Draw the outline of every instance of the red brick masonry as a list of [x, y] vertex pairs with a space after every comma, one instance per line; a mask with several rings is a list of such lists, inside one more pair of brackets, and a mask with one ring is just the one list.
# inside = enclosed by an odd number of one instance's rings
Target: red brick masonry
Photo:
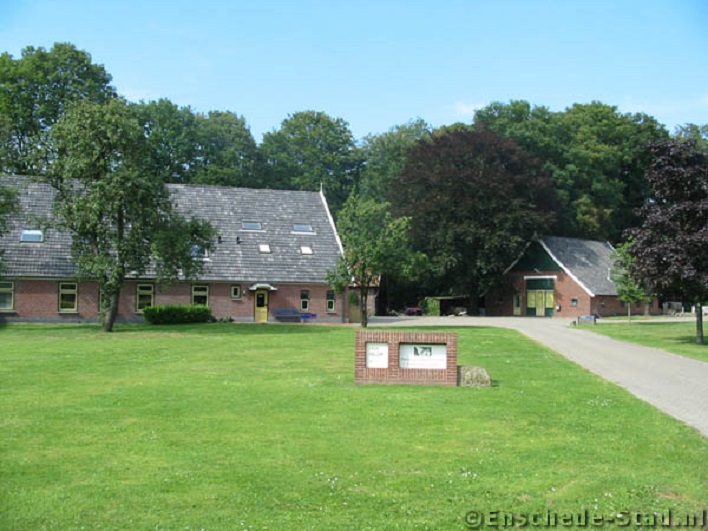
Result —
[[[456, 386], [458, 378], [457, 371], [458, 338], [456, 333], [429, 333], [415, 332], [358, 330], [356, 336], [355, 361], [355, 383], [432, 385]], [[446, 345], [447, 365], [445, 369], [407, 369], [399, 367], [399, 351], [401, 343], [406, 344], [439, 345]], [[366, 368], [366, 347], [367, 343], [388, 343], [388, 368]]]

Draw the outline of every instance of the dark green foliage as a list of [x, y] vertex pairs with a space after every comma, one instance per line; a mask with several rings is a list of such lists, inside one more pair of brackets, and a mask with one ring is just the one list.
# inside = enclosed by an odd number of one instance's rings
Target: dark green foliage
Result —
[[653, 189], [652, 197], [641, 210], [642, 226], [630, 232], [633, 239], [629, 248], [634, 260], [632, 271], [639, 281], [663, 296], [679, 296], [698, 305], [697, 318], [697, 342], [703, 342], [702, 323], [700, 305], [708, 299], [708, 155], [696, 148], [696, 141], [668, 140], [652, 144], [648, 150], [654, 159], [646, 176]]
[[414, 249], [426, 255], [431, 265], [427, 277], [428, 293], [470, 295], [473, 302], [495, 283], [535, 233], [543, 233], [549, 226], [554, 203], [553, 188], [541, 169], [539, 163], [509, 139], [501, 137], [490, 131], [465, 131], [459, 130], [419, 142], [412, 151], [403, 173], [394, 182], [389, 196], [396, 214], [410, 216]]
[[214, 319], [209, 306], [203, 305], [159, 305], [146, 307], [143, 311], [146, 322], [155, 325], [201, 323], [211, 322]]
[[69, 106], [77, 101], [83, 100], [101, 103], [116, 96], [115, 89], [110, 86], [111, 78], [102, 65], [93, 64], [89, 54], [68, 43], [57, 43], [48, 51], [41, 47], [27, 47], [23, 49], [21, 58], [15, 59], [8, 53], [0, 54], [0, 171], [11, 173], [41, 175], [48, 170], [47, 136], [52, 126], [62, 117]]
[[288, 189], [316, 191], [323, 188], [331, 208], [335, 213], [340, 209], [355, 186], [362, 161], [347, 122], [340, 118], [334, 119], [322, 112], [306, 111], [292, 114], [282, 122], [280, 130], [265, 134], [260, 148], [267, 167], [267, 179], [269, 187]]
[[260, 152], [244, 118], [231, 112], [211, 111], [206, 115], [197, 114], [196, 121], [199, 153], [192, 182], [196, 183], [255, 188], [272, 188], [265, 178], [265, 171]]
[[359, 186], [359, 192], [362, 197], [379, 201], [387, 196], [390, 186], [394, 179], [398, 177], [405, 166], [410, 149], [419, 141], [430, 136], [430, 127], [424, 120], [419, 119], [403, 125], [395, 127], [383, 134], [366, 136], [362, 149], [362, 155], [365, 161], [362, 171]]
[[[18, 206], [17, 193], [15, 189], [6, 187], [0, 187], [0, 237], [4, 234], [8, 227], [8, 218], [18, 210]], [[3, 271], [2, 256], [3, 252], [0, 248], [0, 275]]]
[[410, 277], [414, 276], [414, 265], [419, 257], [411, 251], [408, 236], [409, 219], [404, 217], [393, 218], [390, 213], [388, 204], [370, 199], [364, 199], [353, 193], [349, 198], [340, 213], [338, 224], [344, 248], [344, 255], [340, 258], [337, 270], [330, 273], [328, 280], [337, 292], [343, 292], [347, 287], [354, 286], [358, 292], [362, 316], [362, 328], [368, 325], [367, 300], [370, 291], [378, 286], [381, 275], [399, 272]]
[[648, 144], [668, 137], [668, 131], [653, 118], [644, 114], [620, 114], [616, 107], [597, 102], [586, 104], [576, 104], [562, 112], [552, 112], [546, 107], [531, 106], [527, 101], [512, 101], [507, 104], [496, 102], [478, 111], [475, 116], [475, 127], [479, 130], [490, 130], [514, 140], [541, 161], [551, 178], [560, 201], [558, 216], [552, 230], [555, 235], [618, 241], [625, 229], [639, 224], [635, 209], [642, 205], [649, 192], [644, 176], [649, 160], [644, 148]]
[[111, 331], [117, 312], [120, 290], [129, 272], [142, 273], [153, 264], [160, 278], [175, 279], [179, 275], [192, 279], [200, 270], [202, 263], [191, 256], [191, 248], [195, 245], [209, 250], [215, 233], [208, 224], [195, 220], [184, 220], [173, 210], [168, 192], [162, 180], [151, 176], [145, 165], [150, 162], [148, 141], [132, 109], [121, 100], [113, 99], [103, 105], [82, 101], [70, 108], [52, 130], [52, 138], [56, 152], [49, 181], [57, 191], [54, 208], [59, 226], [71, 232], [73, 239], [72, 251], [80, 276], [97, 280], [99, 285], [101, 313], [104, 330]]

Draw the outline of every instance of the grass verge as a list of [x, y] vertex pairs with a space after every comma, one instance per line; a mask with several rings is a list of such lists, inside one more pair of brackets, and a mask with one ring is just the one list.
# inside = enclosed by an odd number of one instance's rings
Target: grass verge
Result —
[[705, 509], [708, 474], [708, 443], [697, 432], [512, 331], [481, 327], [458, 329], [460, 363], [485, 366], [496, 383], [488, 389], [353, 385], [354, 329], [341, 327], [233, 325], [213, 324], [153, 328], [125, 325], [112, 334], [101, 334], [92, 326], [8, 326], [0, 330], [2, 349], [0, 356], [0, 476], [2, 483], [1, 529], [357, 529], [361, 530], [464, 529], [467, 511], [574, 514], [584, 511], [609, 517], [627, 511], [650, 514], [672, 510], [679, 516]]
[[[630, 323], [610, 323], [604, 324], [600, 322], [595, 326], [587, 327], [583, 329], [599, 333], [619, 340], [631, 342], [642, 345], [661, 349], [701, 361], [708, 362], [708, 343], [701, 345], [695, 344], [696, 330], [695, 321], [665, 322], [640, 321]], [[703, 324], [708, 330], [708, 323]]]

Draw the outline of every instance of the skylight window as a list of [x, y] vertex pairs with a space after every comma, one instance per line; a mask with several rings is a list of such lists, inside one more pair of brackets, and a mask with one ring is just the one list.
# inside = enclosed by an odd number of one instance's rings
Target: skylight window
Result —
[[262, 223], [260, 222], [248, 221], [244, 221], [240, 224], [242, 225], [242, 230], [247, 230], [258, 231], [263, 230]]
[[312, 247], [307, 245], [304, 245], [300, 247], [302, 256], [303, 255], [312, 255], [313, 253], [313, 249]]
[[199, 259], [207, 259], [208, 257], [208, 252], [203, 246], [199, 245], [193, 245], [190, 250], [190, 251], [192, 258]]
[[269, 244], [259, 244], [259, 252], [262, 254], [269, 254], [272, 252]]
[[27, 242], [40, 243], [44, 241], [43, 231], [39, 229], [23, 229], [21, 235], [20, 242]]
[[314, 233], [314, 230], [311, 224], [298, 223], [292, 224], [292, 226], [294, 232]]

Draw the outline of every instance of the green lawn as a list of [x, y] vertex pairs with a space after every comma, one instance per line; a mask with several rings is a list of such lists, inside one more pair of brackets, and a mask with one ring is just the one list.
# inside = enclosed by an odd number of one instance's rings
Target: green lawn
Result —
[[[651, 347], [658, 348], [677, 354], [703, 361], [708, 363], [708, 342], [701, 345], [695, 344], [696, 330], [695, 321], [656, 322], [650, 321], [632, 321], [631, 324], [626, 323], [606, 323], [598, 322], [598, 326], [585, 327], [584, 329], [603, 334], [619, 340], [632, 342]], [[704, 327], [708, 341], [708, 320], [704, 318]]]
[[705, 508], [708, 479], [708, 441], [689, 428], [512, 331], [488, 328], [458, 328], [461, 364], [480, 364], [489, 370], [496, 384], [488, 389], [353, 385], [354, 329], [346, 327], [213, 324], [170, 328], [118, 327], [114, 334], [100, 334], [95, 327], [21, 325], [0, 327], [0, 511], [1, 530], [74, 529], [435, 530], [464, 529], [467, 511], [560, 512], [611, 516], [622, 511], [688, 513]]

